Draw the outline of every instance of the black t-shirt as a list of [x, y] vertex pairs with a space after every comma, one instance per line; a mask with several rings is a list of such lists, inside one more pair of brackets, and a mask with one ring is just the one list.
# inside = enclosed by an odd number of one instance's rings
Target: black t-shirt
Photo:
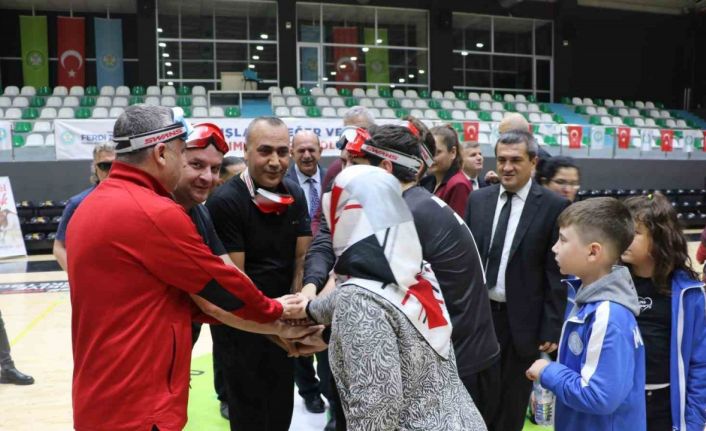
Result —
[[221, 241], [216, 233], [214, 226], [207, 208], [203, 205], [199, 204], [191, 209], [188, 213], [194, 223], [197, 230], [203, 239], [205, 244], [209, 247], [214, 255], [219, 256], [226, 254], [226, 251]]
[[228, 253], [237, 252], [245, 252], [245, 272], [262, 292], [269, 297], [274, 298], [289, 293], [294, 273], [296, 242], [299, 237], [311, 236], [310, 221], [305, 196], [298, 184], [287, 178], [283, 178], [284, 185], [295, 201], [283, 214], [279, 215], [273, 213], [267, 214], [261, 212], [252, 201], [247, 188], [240, 176], [236, 176], [215, 190], [206, 204], [212, 218], [216, 231]]
[[671, 320], [671, 297], [661, 294], [649, 278], [634, 277], [634, 281], [641, 307], [641, 311], [637, 320], [644, 344], [646, 356], [646, 384], [664, 384], [670, 382]]

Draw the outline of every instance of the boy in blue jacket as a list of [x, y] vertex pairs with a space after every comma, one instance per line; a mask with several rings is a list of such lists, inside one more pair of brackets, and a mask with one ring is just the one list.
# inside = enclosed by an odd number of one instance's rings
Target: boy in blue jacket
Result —
[[646, 427], [645, 396], [645, 357], [643, 342], [635, 319], [641, 307], [629, 272], [625, 267], [613, 266], [633, 240], [634, 226], [630, 213], [622, 203], [612, 198], [595, 198], [576, 203], [564, 210], [558, 219], [560, 231], [558, 240], [553, 248], [561, 273], [577, 275], [575, 303], [563, 327], [557, 363], [539, 359], [525, 372], [530, 380], [537, 381], [556, 394], [555, 431], [572, 431], [619, 430], [644, 431]]

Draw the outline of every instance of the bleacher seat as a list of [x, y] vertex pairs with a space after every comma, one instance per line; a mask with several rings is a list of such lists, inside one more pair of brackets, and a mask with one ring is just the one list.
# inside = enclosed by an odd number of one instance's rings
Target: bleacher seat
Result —
[[290, 113], [289, 109], [285, 106], [279, 106], [277, 107], [276, 107], [274, 112], [275, 116], [280, 117], [289, 117]]
[[149, 96], [160, 96], [161, 94], [160, 88], [157, 86], [148, 86], [146, 90], [146, 95]]
[[341, 107], [337, 108], [337, 116], [341, 118], [343, 118], [346, 114], [349, 108], [347, 107]]
[[462, 111], [458, 110], [453, 110], [451, 113], [452, 119], [455, 120], [461, 121], [465, 119], [464, 113]]
[[620, 126], [624, 125], [622, 118], [615, 116], [616, 117], [612, 117], [612, 122], [614, 126]]
[[581, 106], [583, 105], [583, 101], [581, 98], [577, 97], [572, 97], [571, 102], [571, 104], [577, 106]]
[[437, 100], [443, 99], [444, 97], [442, 92], [437, 90], [431, 92], [431, 98]]
[[337, 112], [336, 112], [335, 108], [329, 107], [324, 107], [321, 111], [321, 115], [324, 117], [329, 118], [333, 118], [337, 116]]
[[491, 103], [491, 109], [495, 111], [503, 111], [505, 110], [504, 106], [501, 102], [495, 101]]
[[465, 120], [478, 120], [478, 116], [477, 112], [469, 110], [465, 112]]
[[18, 96], [20, 93], [20, 91], [18, 87], [16, 86], [8, 86], [6, 87], [5, 88], [4, 95], [7, 96]]
[[503, 100], [506, 102], [515, 102], [515, 96], [512, 94], [506, 94], [503, 96]]
[[52, 107], [57, 108], [62, 106], [62, 99], [59, 97], [55, 96], [51, 96], [46, 99], [46, 103], [45, 106], [48, 107]]
[[295, 87], [287, 86], [282, 89], [282, 94], [285, 96], [295, 96], [296, 94], [296, 90], [293, 88]]
[[34, 96], [36, 95], [36, 91], [35, 87], [31, 86], [23, 86], [20, 91], [20, 95], [25, 96]]
[[629, 114], [627, 115], [634, 117], [639, 117], [640, 115], [640, 113], [638, 109], [634, 108], [630, 108], [628, 111]]
[[461, 110], [463, 111], [467, 109], [466, 105], [463, 101], [459, 100], [457, 100], [453, 102], [453, 109], [457, 110]]
[[208, 117], [208, 111], [206, 107], [201, 106], [197, 106], [193, 108], [192, 116], [196, 118], [204, 118]]
[[113, 97], [115, 94], [115, 88], [112, 86], [105, 86], [101, 87], [99, 95], [102, 96]]
[[114, 106], [110, 108], [109, 114], [109, 118], [116, 118], [120, 116], [124, 111], [125, 110], [121, 107]]
[[377, 89], [373, 88], [368, 88], [366, 91], [366, 96], [369, 98], [376, 98], [380, 97], [380, 96]]
[[69, 91], [69, 95], [72, 96], [84, 96], [84, 88], [81, 86], [72, 86]]
[[87, 86], [89, 87], [85, 87], [84, 92], [85, 90], [85, 95], [90, 96], [98, 96], [99, 94], [98, 88], [95, 86]]
[[440, 107], [443, 109], [448, 110], [452, 110], [454, 107], [453, 102], [449, 100], [442, 100], [440, 104]]
[[0, 109], [0, 118], [3, 118], [4, 116], [4, 111], [1, 107]]
[[655, 104], [651, 101], [647, 101], [646, 103], [645, 101], [645, 108], [648, 109], [653, 109], [655, 108]]
[[112, 101], [110, 97], [105, 96], [101, 96], [96, 99], [96, 103], [95, 106], [100, 107], [108, 107], [112, 106]]
[[389, 108], [385, 108], [381, 110], [381, 114], [382, 118], [396, 118], [395, 112], [393, 109]]
[[118, 86], [115, 91], [115, 96], [120, 96], [127, 97], [131, 95], [129, 87], [125, 86]]
[[146, 94], [146, 92], [145, 87], [141, 86], [133, 86], [131, 90], [131, 94], [135, 96], [145, 96]]
[[314, 97], [317, 97], [324, 96], [324, 93], [325, 94], [323, 89], [319, 87], [314, 87], [310, 89], [310, 95]]
[[63, 119], [67, 119], [74, 118], [74, 112], [73, 108], [69, 107], [63, 107], [59, 109], [58, 113], [57, 118]]
[[333, 97], [338, 96], [338, 93], [334, 87], [327, 87], [324, 92], [324, 95], [329, 97]]
[[412, 89], [407, 89], [404, 96], [410, 99], [417, 99], [419, 96], [416, 90]]
[[270, 86], [268, 89], [269, 93], [273, 96], [277, 95], [278, 96], [282, 94], [282, 93], [279, 87], [275, 86]]
[[404, 90], [400, 89], [394, 89], [392, 93], [392, 97], [399, 99], [401, 99], [405, 97], [405, 93]]
[[373, 106], [373, 102], [372, 99], [368, 98], [363, 98], [359, 100], [359, 105], [363, 107], [370, 108], [374, 107]]
[[19, 97], [15, 97], [12, 101], [12, 105], [13, 107], [24, 108], [29, 106], [29, 100], [25, 97], [17, 96]]
[[502, 121], [503, 117], [503, 113], [498, 111], [493, 111], [491, 114], [491, 120], [494, 121], [498, 121], [496, 122]]
[[149, 96], [145, 98], [145, 104], [155, 106], [159, 106], [160, 104], [160, 98], [156, 96]]
[[68, 95], [68, 89], [64, 86], [55, 86], [52, 93], [54, 97], [55, 96], [63, 97]]
[[315, 105], [319, 107], [326, 107], [331, 106], [331, 104], [328, 97], [318, 97], [317, 99], [316, 97]]
[[38, 87], [36, 94], [38, 96], [47, 97], [51, 95], [51, 88], [47, 86], [43, 86], [39, 88]]
[[410, 99], [402, 99], [400, 103], [401, 108], [408, 109], [413, 109], [415, 106], [414, 101]]
[[74, 117], [77, 119], [86, 119], [91, 118], [91, 108], [82, 107], [77, 109], [74, 112]]
[[74, 96], [68, 96], [63, 99], [63, 106], [66, 107], [78, 107], [79, 105], [79, 101], [78, 97]]
[[286, 98], [286, 105], [291, 107], [294, 106], [300, 106], [301, 104], [299, 97], [294, 96], [290, 96]]
[[376, 108], [383, 109], [387, 107], [388, 107], [386, 100], [382, 98], [381, 98], [374, 99], [373, 104], [373, 106]]
[[330, 105], [333, 107], [344, 107], [345, 105], [344, 101], [342, 97], [332, 97], [330, 100]]
[[55, 146], [55, 142], [54, 135], [55, 134], [51, 133], [45, 136], [44, 145], [46, 147], [51, 147]]
[[14, 125], [13, 129], [15, 133], [27, 133], [31, 132], [32, 128], [32, 123], [30, 122], [15, 122]]
[[241, 112], [239, 107], [227, 107], [224, 111], [226, 117], [233, 118], [239, 117], [241, 116]]
[[614, 102], [614, 106], [619, 108], [623, 108], [625, 107], [625, 103], [624, 101], [620, 99], [616, 99]]
[[0, 96], [0, 107], [4, 108], [11, 107], [12, 105], [12, 100], [10, 97]]
[[317, 118], [321, 117], [321, 112], [318, 107], [308, 107], [306, 110], [306, 115], [309, 117], [313, 118]]
[[665, 124], [668, 128], [676, 128], [676, 122], [672, 119], [666, 119]]
[[45, 107], [40, 111], [40, 115], [39, 118], [44, 119], [53, 119], [57, 117], [57, 112], [55, 108], [53, 107]]
[[641, 118], [635, 118], [634, 121], [635, 126], [638, 127], [644, 127], [645, 125], [645, 123], [643, 119]]
[[469, 93], [468, 94], [468, 100], [476, 101], [480, 101], [480, 95], [476, 92], [471, 92]]
[[553, 123], [553, 120], [551, 114], [547, 113], [542, 113], [540, 116], [540, 121], [544, 123]]
[[272, 106], [274, 107], [285, 106], [286, 104], [284, 97], [278, 96], [272, 96], [271, 101]]
[[643, 109], [645, 108], [645, 104], [641, 101], [636, 101], [635, 103], [635, 107], [639, 109]]
[[28, 147], [39, 147], [44, 146], [44, 137], [42, 134], [34, 133], [29, 135], [28, 135], [25, 141], [25, 146]]
[[486, 101], [482, 101], [479, 105], [479, 109], [483, 111], [488, 111], [492, 110], [492, 106], [490, 102]]
[[107, 108], [103, 107], [97, 107], [93, 109], [92, 114], [92, 118], [108, 118], [109, 114]]
[[526, 103], [527, 101], [526, 96], [522, 94], [519, 94], [515, 95], [515, 102], [521, 102]]
[[161, 95], [164, 96], [176, 96], [176, 88], [173, 86], [169, 86], [169, 85], [161, 88]]
[[654, 119], [652, 118], [649, 118], [645, 119], [645, 126], [650, 127], [657, 127], [657, 125]]
[[357, 98], [361, 98], [366, 96], [365, 90], [360, 88], [354, 88], [352, 92], [352, 96]]
[[291, 116], [300, 118], [302, 117], [306, 117], [306, 111], [303, 107], [299, 106], [295, 106], [291, 108]]
[[428, 120], [439, 120], [439, 117], [436, 110], [432, 109], [426, 109], [428, 110], [424, 111], [424, 118]]
[[213, 106], [215, 107], [211, 107], [208, 109], [209, 117], [216, 118], [220, 118], [225, 116], [223, 108], [219, 106]]
[[671, 118], [671, 114], [668, 111], [664, 110], [662, 111], [661, 112], [661, 118]]
[[595, 104], [591, 98], [584, 98], [583, 101], [583, 105], [590, 106]]
[[114, 97], [112, 101], [112, 106], [115, 107], [124, 107], [128, 106], [128, 99], [125, 97]]
[[196, 96], [192, 98], [192, 106], [196, 107], [197, 106], [201, 106], [205, 107], [208, 106], [207, 100], [206, 97], [202, 96]]
[[167, 107], [173, 107], [177, 106], [176, 103], [175, 97], [171, 96], [162, 96], [161, 99], [161, 105]]
[[22, 111], [22, 118], [31, 120], [39, 117], [39, 112], [37, 108], [27, 108]]
[[606, 116], [602, 116], [601, 118], [600, 116], [600, 123], [601, 125], [610, 126], [612, 125], [612, 121], [610, 117]]
[[410, 111], [410, 115], [417, 118], [422, 119], [424, 118], [424, 112], [420, 109], [413, 109]]
[[681, 119], [677, 119], [675, 123], [677, 128], [687, 128], [688, 126], [685, 120]]
[[418, 99], [414, 101], [414, 107], [420, 109], [425, 109], [428, 107], [428, 103], [426, 100], [422, 99]]

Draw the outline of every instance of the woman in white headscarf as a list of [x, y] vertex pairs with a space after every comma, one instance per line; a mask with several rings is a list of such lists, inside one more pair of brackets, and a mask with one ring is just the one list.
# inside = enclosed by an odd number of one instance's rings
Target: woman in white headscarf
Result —
[[334, 251], [338, 259], [334, 268], [338, 282], [334, 293], [310, 302], [306, 310], [312, 320], [332, 325], [329, 347], [330, 365], [338, 387], [349, 430], [418, 430], [422, 431], [447, 430], [486, 430], [483, 420], [459, 378], [450, 339], [451, 325], [443, 298], [431, 271], [424, 268], [421, 247], [411, 214], [402, 197], [399, 181], [382, 169], [370, 166], [352, 166], [337, 176], [333, 189], [323, 197], [322, 207], [331, 230]]

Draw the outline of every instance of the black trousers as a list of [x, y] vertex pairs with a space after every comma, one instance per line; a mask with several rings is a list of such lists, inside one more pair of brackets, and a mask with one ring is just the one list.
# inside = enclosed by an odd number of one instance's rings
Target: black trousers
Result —
[[315, 372], [314, 367], [314, 356], [302, 357], [294, 359], [295, 367], [295, 382], [298, 388], [299, 395], [306, 400], [311, 400], [323, 395], [331, 402], [331, 387], [330, 385], [331, 373], [328, 360], [328, 350], [316, 354], [317, 364]]
[[236, 330], [224, 325], [218, 326], [213, 325], [212, 330], [213, 340], [222, 350], [223, 367], [230, 418], [231, 431], [288, 431], [292, 418], [294, 398], [294, 364], [285, 351], [264, 336]]
[[672, 431], [672, 425], [671, 403], [670, 392], [670, 386], [662, 389], [645, 391], [646, 401], [646, 409], [647, 431]]
[[475, 405], [481, 414], [487, 426], [489, 426], [500, 410], [501, 366], [501, 361], [498, 360], [486, 369], [479, 372], [460, 377], [463, 383], [473, 400]]
[[0, 311], [0, 368], [5, 369], [14, 367], [14, 364], [10, 355], [10, 346], [8, 337], [5, 329], [4, 322]]
[[[214, 389], [217, 394], [218, 401], [224, 402], [227, 401], [225, 383], [225, 379], [223, 373], [223, 364], [222, 354], [220, 346], [213, 342], [212, 349], [212, 359], [214, 379]], [[192, 348], [196, 343], [200, 335], [203, 324], [196, 322], [192, 322]], [[213, 325], [208, 325], [211, 329], [211, 335], [213, 340]]]
[[524, 425], [527, 406], [533, 383], [525, 376], [525, 372], [539, 356], [539, 351], [531, 356], [520, 355], [515, 348], [510, 330], [507, 311], [505, 304], [491, 301], [491, 309], [497, 338], [501, 348], [501, 357], [500, 361], [501, 375], [499, 390], [499, 403], [500, 407], [488, 427], [489, 431], [521, 431]]

